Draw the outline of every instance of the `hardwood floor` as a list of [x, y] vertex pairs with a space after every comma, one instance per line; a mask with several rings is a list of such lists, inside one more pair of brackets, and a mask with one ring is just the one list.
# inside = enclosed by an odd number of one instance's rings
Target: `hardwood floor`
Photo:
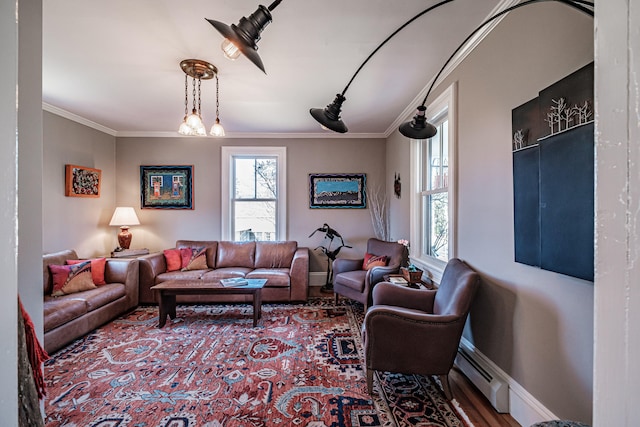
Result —
[[[486, 398], [466, 377], [463, 373], [454, 367], [450, 374], [450, 385], [454, 397], [462, 409], [467, 415], [474, 427], [522, 427], [508, 414], [500, 414], [494, 409]], [[320, 292], [320, 287], [310, 287], [309, 297], [320, 297], [333, 298], [333, 294]]]
[[500, 414], [494, 409], [486, 398], [466, 377], [463, 373], [455, 367], [450, 373], [450, 384], [454, 398], [459, 404], [462, 409], [467, 415], [472, 424], [476, 427], [520, 427], [520, 424], [515, 421], [509, 414]]

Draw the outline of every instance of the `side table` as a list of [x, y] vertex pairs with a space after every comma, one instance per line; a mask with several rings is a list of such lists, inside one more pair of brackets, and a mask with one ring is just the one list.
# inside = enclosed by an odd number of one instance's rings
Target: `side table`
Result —
[[[425, 289], [432, 290], [436, 289], [436, 288], [431, 281], [427, 282], [423, 280], [419, 281], [421, 282], [402, 284], [397, 284], [395, 285], [408, 287], [416, 289]], [[391, 274], [387, 275], [384, 275], [383, 278], [385, 281], [393, 283], [390, 279], [393, 278], [399, 278], [404, 279], [403, 274]]]

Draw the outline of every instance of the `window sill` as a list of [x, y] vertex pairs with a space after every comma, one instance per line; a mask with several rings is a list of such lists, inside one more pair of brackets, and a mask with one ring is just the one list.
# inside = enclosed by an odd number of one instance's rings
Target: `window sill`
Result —
[[446, 266], [446, 262], [440, 260], [435, 258], [411, 258], [411, 262], [419, 268], [425, 271], [425, 275], [434, 283], [438, 285], [441, 281], [444, 270]]

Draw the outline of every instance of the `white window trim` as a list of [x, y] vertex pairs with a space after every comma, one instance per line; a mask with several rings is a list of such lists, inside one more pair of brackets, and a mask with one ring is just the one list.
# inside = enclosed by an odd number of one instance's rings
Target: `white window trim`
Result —
[[278, 191], [276, 209], [277, 214], [276, 237], [277, 240], [287, 240], [286, 207], [287, 207], [286, 186], [286, 147], [260, 147], [238, 146], [221, 146], [221, 234], [222, 240], [234, 240], [232, 233], [232, 213], [231, 195], [233, 190], [230, 178], [230, 173], [234, 156], [271, 156], [277, 158], [278, 168], [278, 174], [277, 179]]
[[[447, 114], [449, 123], [448, 133], [449, 167], [453, 173], [449, 173], [449, 195], [448, 199], [449, 209], [449, 258], [457, 257], [457, 211], [456, 207], [457, 193], [457, 107], [456, 103], [457, 95], [457, 85], [454, 81], [437, 99], [427, 106], [427, 120], [430, 122], [444, 111], [448, 110]], [[421, 187], [420, 179], [422, 175], [421, 152], [422, 140], [411, 139], [410, 151], [410, 242], [416, 242], [416, 247], [421, 240], [422, 196], [420, 191]], [[446, 262], [433, 257], [421, 257], [418, 253], [411, 254], [411, 262], [425, 271], [429, 277], [437, 283], [440, 282]]]

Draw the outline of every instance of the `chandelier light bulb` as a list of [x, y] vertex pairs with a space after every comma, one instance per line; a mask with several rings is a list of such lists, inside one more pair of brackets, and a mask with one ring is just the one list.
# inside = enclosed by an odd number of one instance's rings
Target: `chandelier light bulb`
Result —
[[241, 55], [241, 51], [236, 45], [232, 43], [229, 39], [225, 38], [222, 43], [221, 46], [223, 52], [225, 57], [230, 60], [235, 60]]
[[217, 118], [215, 123], [212, 127], [210, 133], [212, 136], [219, 137], [224, 137], [225, 133], [224, 129]]
[[200, 117], [197, 113], [195, 109], [194, 109], [191, 114], [187, 117], [186, 122], [187, 125], [191, 128], [195, 130], [199, 127], [204, 126]]
[[186, 116], [181, 124], [178, 131], [179, 134], [189, 136], [192, 134], [192, 129], [186, 122]]

